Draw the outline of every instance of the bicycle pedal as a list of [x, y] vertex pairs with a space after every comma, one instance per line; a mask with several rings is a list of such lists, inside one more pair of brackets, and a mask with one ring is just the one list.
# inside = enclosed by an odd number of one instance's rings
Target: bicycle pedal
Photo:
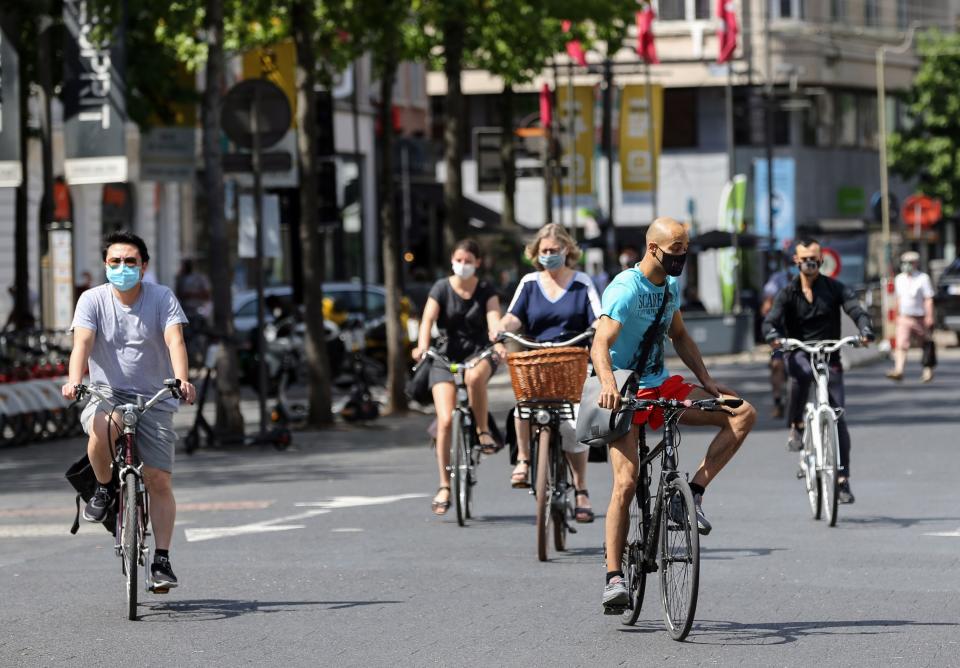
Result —
[[155, 587], [151, 586], [150, 591], [155, 594], [168, 594], [171, 588], [167, 587]]
[[621, 615], [630, 608], [627, 606], [603, 606], [603, 615]]

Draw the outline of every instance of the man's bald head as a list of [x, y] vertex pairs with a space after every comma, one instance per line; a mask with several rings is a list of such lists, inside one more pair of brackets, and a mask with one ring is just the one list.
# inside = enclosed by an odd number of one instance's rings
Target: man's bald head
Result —
[[655, 245], [669, 252], [676, 252], [676, 250], [671, 250], [671, 246], [678, 243], [681, 247], [680, 252], [684, 251], [689, 243], [688, 234], [685, 227], [680, 223], [674, 219], [669, 217], [660, 217], [655, 219], [648, 229], [646, 235], [646, 242], [648, 246]]

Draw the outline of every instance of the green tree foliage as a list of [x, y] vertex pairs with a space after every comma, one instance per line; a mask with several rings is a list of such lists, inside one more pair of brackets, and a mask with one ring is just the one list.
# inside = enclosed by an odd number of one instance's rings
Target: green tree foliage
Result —
[[920, 36], [918, 50], [923, 60], [907, 99], [910, 120], [908, 128], [889, 137], [890, 168], [902, 177], [918, 179], [922, 192], [942, 200], [946, 217], [960, 214], [960, 91], [957, 87], [960, 76], [960, 35], [932, 31]]

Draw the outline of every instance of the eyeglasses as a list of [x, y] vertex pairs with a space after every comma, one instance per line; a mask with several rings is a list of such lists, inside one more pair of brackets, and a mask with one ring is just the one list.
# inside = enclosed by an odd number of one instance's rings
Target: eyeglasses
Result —
[[124, 258], [118, 257], [107, 258], [106, 262], [111, 268], [116, 268], [123, 264], [128, 267], [136, 267], [140, 265], [139, 259], [134, 257], [128, 257]]

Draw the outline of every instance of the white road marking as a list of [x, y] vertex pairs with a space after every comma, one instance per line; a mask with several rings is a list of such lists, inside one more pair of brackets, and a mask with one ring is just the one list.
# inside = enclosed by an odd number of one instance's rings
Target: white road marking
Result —
[[943, 537], [960, 537], [960, 528], [955, 531], [947, 532], [937, 532], [925, 533], [924, 535], [928, 536]]
[[376, 497], [356, 496], [346, 496], [334, 497], [329, 500], [314, 502], [302, 502], [293, 504], [298, 507], [313, 507], [329, 509], [336, 509], [388, 504], [403, 500], [422, 498], [430, 496], [426, 494], [403, 494], [397, 495]]
[[331, 530], [331, 532], [336, 533], [355, 533], [364, 532], [365, 530], [361, 528], [344, 527], [342, 528], [336, 528]]
[[187, 542], [195, 542], [242, 535], [283, 531], [306, 528], [304, 524], [283, 524], [290, 522], [329, 513], [328, 509], [316, 509], [293, 515], [231, 527], [222, 527], [187, 529], [185, 533]]
[[[63, 523], [55, 524], [0, 525], [0, 538], [24, 538], [47, 537], [70, 537], [70, 522], [64, 521]], [[109, 536], [102, 526], [90, 523], [81, 523], [78, 535], [92, 535]]]

